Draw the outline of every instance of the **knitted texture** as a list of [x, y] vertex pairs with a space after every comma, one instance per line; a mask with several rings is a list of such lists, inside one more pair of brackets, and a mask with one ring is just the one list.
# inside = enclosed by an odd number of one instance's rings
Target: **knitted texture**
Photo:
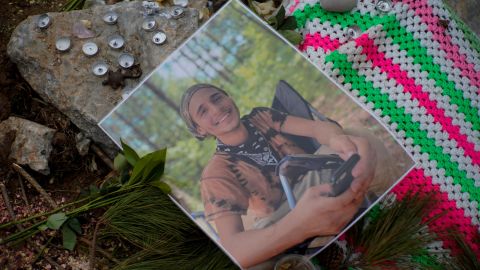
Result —
[[[305, 38], [299, 49], [327, 74], [341, 85], [385, 124], [412, 155], [418, 166], [410, 173], [392, 191], [397, 199], [403, 198], [408, 191], [417, 191], [421, 194], [434, 193], [438, 202], [432, 215], [448, 209], [448, 213], [428, 226], [431, 231], [444, 232], [454, 227], [465, 234], [467, 242], [480, 257], [480, 247], [472, 240], [479, 234], [480, 218], [479, 211], [480, 187], [480, 41], [440, 0], [415, 0], [393, 1], [389, 9], [381, 11], [376, 1], [368, 0], [358, 2], [357, 8], [348, 13], [333, 13], [323, 10], [316, 0], [292, 0], [287, 7], [287, 13], [296, 17], [299, 31]], [[449, 250], [453, 256], [460, 251], [451, 240], [445, 238], [430, 248]]]

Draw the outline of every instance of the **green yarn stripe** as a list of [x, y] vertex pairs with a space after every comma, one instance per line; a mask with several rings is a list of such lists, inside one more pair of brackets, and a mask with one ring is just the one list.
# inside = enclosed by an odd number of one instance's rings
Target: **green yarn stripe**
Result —
[[398, 123], [398, 130], [403, 130], [406, 136], [413, 139], [414, 144], [421, 147], [420, 152], [429, 154], [429, 159], [437, 161], [437, 168], [443, 168], [447, 177], [449, 176], [453, 178], [453, 184], [460, 184], [462, 192], [470, 193], [470, 199], [480, 203], [480, 190], [475, 187], [473, 179], [467, 179], [466, 172], [458, 169], [458, 163], [450, 160], [450, 155], [442, 153], [442, 147], [436, 146], [435, 140], [427, 138], [427, 131], [421, 129], [418, 122], [413, 121], [412, 116], [406, 112], [404, 108], [398, 108], [395, 102], [391, 100], [387, 94], [381, 93], [379, 88], [374, 87], [372, 82], [366, 80], [366, 76], [359, 75], [357, 71], [353, 69], [352, 64], [347, 59], [347, 55], [341, 54], [337, 50], [326, 56], [325, 61], [333, 64], [333, 69], [338, 69], [345, 79], [344, 84], [350, 83], [353, 89], [355, 89], [370, 102], [374, 103], [374, 108], [382, 110], [382, 116], [389, 116], [392, 122]]
[[[405, 51], [409, 57], [413, 58], [414, 64], [419, 64], [422, 71], [428, 72], [428, 78], [434, 80], [436, 86], [443, 89], [443, 94], [449, 96], [452, 103], [458, 105], [458, 112], [465, 114], [465, 120], [471, 123], [474, 130], [480, 130], [480, 117], [478, 117], [478, 110], [471, 105], [471, 100], [464, 98], [463, 91], [455, 89], [455, 83], [448, 79], [448, 75], [441, 71], [440, 66], [434, 63], [433, 58], [427, 54], [427, 49], [422, 46], [419, 40], [414, 39], [413, 35], [405, 30], [399, 23], [394, 15], [373, 17], [367, 15], [363, 15], [357, 12], [350, 14], [346, 16], [340, 13], [325, 12], [318, 4], [312, 6], [306, 5], [303, 11], [297, 9], [293, 14], [297, 20], [298, 26], [305, 27], [306, 22], [317, 18], [322, 22], [328, 21], [332, 24], [338, 24], [345, 28], [356, 24], [363, 32], [374, 25], [383, 25], [383, 29], [392, 40], [395, 43], [399, 45], [400, 49]], [[410, 48], [416, 48], [414, 51]]]

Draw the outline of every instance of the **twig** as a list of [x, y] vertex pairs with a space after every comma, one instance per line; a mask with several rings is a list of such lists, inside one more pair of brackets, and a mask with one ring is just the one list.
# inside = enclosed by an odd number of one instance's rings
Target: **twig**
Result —
[[54, 235], [50, 237], [49, 238], [46, 244], [42, 246], [38, 247], [40, 248], [35, 248], [38, 254], [36, 256], [33, 261], [33, 263], [37, 262], [40, 257], [42, 257], [43, 254], [45, 250], [48, 245], [52, 240], [54, 236]]
[[60, 265], [48, 256], [47, 255], [43, 255], [41, 256], [57, 269], [66, 269]]
[[19, 181], [22, 194], [22, 197], [25, 203], [28, 207], [30, 210], [30, 205], [27, 197], [26, 194], [22, 179], [19, 175], [18, 177], [18, 181]]
[[[0, 186], [4, 201], [8, 211], [13, 221], [16, 221], [16, 216], [10, 203], [10, 201], [5, 185], [2, 183], [0, 183]], [[16, 224], [16, 227], [21, 231], [25, 230], [24, 229], [21, 225], [22, 224]]]
[[[99, 187], [102, 188], [106, 181], [111, 178], [117, 175], [118, 174], [116, 170], [113, 170], [107, 174], [102, 180], [99, 180], [100, 182]], [[98, 180], [97, 182], [98, 185]]]
[[100, 157], [105, 164], [113, 170], [115, 169], [112, 160], [106, 156], [100, 148], [94, 144], [93, 145], [92, 143], [91, 148], [95, 153], [96, 154]]
[[42, 257], [57, 269], [66, 269], [60, 265], [55, 261], [47, 255], [43, 254], [44, 251], [47, 246], [50, 242], [53, 237], [53, 235], [44, 246], [40, 247], [33, 247], [36, 252], [38, 253], [37, 258], [35, 258], [35, 261], [39, 259], [38, 258]]
[[[120, 261], [114, 258], [112, 254], [111, 254], [107, 251], [101, 248], [97, 245], [96, 247], [96, 251], [97, 251], [107, 258], [113, 262], [117, 264], [120, 264]], [[90, 247], [92, 246], [92, 241], [89, 240], [83, 237], [81, 237], [80, 236], [79, 241], [82, 242]]]
[[90, 248], [89, 264], [89, 268], [90, 270], [94, 270], [95, 260], [96, 245], [97, 233], [101, 223], [100, 219], [96, 224]]
[[31, 184], [49, 203], [53, 208], [57, 208], [58, 206], [48, 193], [43, 189], [37, 181], [22, 168], [22, 167], [15, 163], [12, 163], [12, 165], [13, 169], [19, 173]]

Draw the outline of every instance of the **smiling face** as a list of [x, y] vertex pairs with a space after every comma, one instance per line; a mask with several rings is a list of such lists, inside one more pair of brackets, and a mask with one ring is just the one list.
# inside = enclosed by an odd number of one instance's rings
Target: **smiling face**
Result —
[[197, 132], [202, 135], [212, 135], [218, 138], [220, 138], [236, 130], [240, 124], [240, 118], [238, 109], [232, 99], [223, 93], [213, 88], [202, 88], [193, 95], [190, 101], [188, 109], [190, 115], [194, 123], [196, 124]]

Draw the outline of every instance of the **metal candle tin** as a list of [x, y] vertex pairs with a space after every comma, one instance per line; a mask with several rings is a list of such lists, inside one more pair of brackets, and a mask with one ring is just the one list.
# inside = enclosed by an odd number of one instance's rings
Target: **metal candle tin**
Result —
[[148, 17], [143, 21], [142, 25], [142, 29], [146, 31], [153, 31], [156, 27], [156, 22], [154, 18], [152, 17]]
[[93, 42], [87, 42], [83, 44], [82, 49], [83, 53], [87, 56], [93, 56], [97, 54], [98, 52], [98, 46]]
[[347, 36], [350, 40], [353, 39], [357, 38], [360, 34], [361, 33], [361, 29], [356, 25], [352, 25], [354, 26], [351, 26], [347, 29], [346, 34]]
[[181, 18], [184, 14], [184, 8], [182, 7], [174, 7], [171, 11], [171, 16], [175, 19]]
[[69, 50], [71, 46], [71, 41], [69, 37], [60, 37], [56, 39], [55, 46], [58, 51], [65, 52]]
[[392, 8], [392, 4], [391, 1], [387, 0], [379, 0], [378, 2], [377, 0], [376, 6], [375, 4], [376, 9], [380, 11], [385, 13], [389, 12]]
[[162, 31], [156, 32], [152, 39], [153, 43], [157, 44], [155, 45], [160, 45], [164, 44], [167, 38], [166, 34]]
[[48, 28], [51, 23], [52, 19], [51, 18], [48, 14], [40, 14], [37, 20], [37, 27], [41, 29], [45, 29]]
[[102, 60], [95, 62], [92, 67], [92, 73], [96, 76], [100, 77], [105, 75], [108, 71], [108, 67], [106, 63]]
[[187, 6], [189, 2], [188, 0], [174, 0], [173, 3], [174, 5], [183, 7], [187, 7]]
[[135, 60], [133, 56], [134, 55], [132, 55], [128, 53], [122, 53], [118, 58], [118, 62], [122, 68], [129, 68], [132, 66], [133, 66]]
[[105, 13], [103, 17], [103, 21], [108, 24], [112, 24], [110, 25], [116, 24], [116, 23], [118, 19], [118, 15], [117, 13], [113, 11], [108, 11], [110, 12]]
[[117, 34], [115, 34], [110, 36], [109, 35], [108, 41], [108, 45], [113, 49], [119, 49], [123, 47], [124, 43], [125, 42], [123, 37]]

